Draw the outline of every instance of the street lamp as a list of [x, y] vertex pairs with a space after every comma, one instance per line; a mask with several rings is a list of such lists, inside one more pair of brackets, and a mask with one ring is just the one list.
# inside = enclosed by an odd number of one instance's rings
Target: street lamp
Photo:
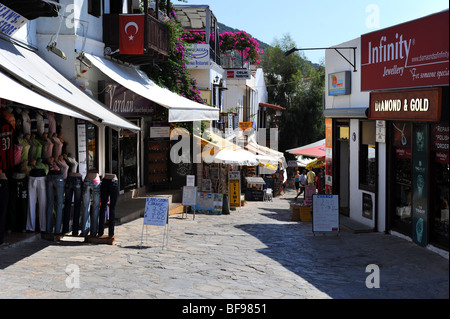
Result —
[[[284, 53], [285, 57], [295, 52], [295, 51], [314, 50], [327, 50], [332, 49], [336, 51], [342, 57], [353, 67], [353, 72], [356, 72], [356, 47], [339, 47], [319, 48], [306, 48], [298, 49], [294, 47]], [[354, 62], [353, 63], [346, 58], [338, 49], [349, 49], [353, 50], [353, 57]]]

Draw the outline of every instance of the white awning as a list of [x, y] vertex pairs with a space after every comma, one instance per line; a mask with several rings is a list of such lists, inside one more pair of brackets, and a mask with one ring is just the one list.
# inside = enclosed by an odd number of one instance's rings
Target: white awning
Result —
[[206, 120], [219, 120], [219, 109], [198, 103], [190, 100], [159, 86], [147, 77], [145, 73], [133, 67], [128, 67], [97, 56], [86, 53], [85, 55], [92, 63], [96, 67], [113, 80], [132, 91], [164, 107], [168, 108], [169, 112], [169, 122], [182, 122]]
[[241, 165], [254, 166], [258, 165], [259, 161], [257, 159], [254, 154], [240, 148], [235, 150], [231, 149], [223, 149], [218, 152], [213, 158], [213, 163], [234, 164]]
[[47, 98], [29, 89], [15, 81], [1, 72], [0, 73], [0, 97], [9, 100], [26, 105], [32, 106], [36, 108], [77, 118], [90, 121], [91, 119], [85, 116]]
[[92, 121], [116, 128], [124, 128], [134, 130], [140, 130], [140, 128], [126, 120], [120, 116], [115, 114], [102, 104], [83, 92], [34, 52], [13, 43], [0, 39], [0, 68], [4, 70], [18, 81], [37, 92], [86, 116]]

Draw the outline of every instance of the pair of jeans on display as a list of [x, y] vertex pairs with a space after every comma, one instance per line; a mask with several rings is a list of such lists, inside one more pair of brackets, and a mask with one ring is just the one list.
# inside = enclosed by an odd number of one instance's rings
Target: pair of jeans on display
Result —
[[63, 234], [69, 233], [72, 202], [73, 199], [74, 207], [73, 213], [72, 234], [74, 236], [78, 235], [79, 227], [80, 214], [83, 182], [81, 176], [73, 176], [72, 177], [70, 173], [66, 180], [65, 185], [65, 195], [63, 217]]
[[9, 192], [8, 181], [7, 179], [0, 179], [0, 244], [3, 244], [4, 240], [5, 224], [6, 216], [8, 205]]
[[98, 235], [101, 236], [104, 234], [104, 225], [106, 218], [106, 212], [108, 204], [108, 198], [109, 200], [108, 235], [110, 237], [114, 236], [115, 218], [115, 214], [117, 201], [119, 193], [119, 182], [117, 179], [113, 179], [103, 178], [101, 184], [101, 204], [99, 220], [99, 226]]
[[[47, 198], [47, 233], [61, 234], [62, 217], [62, 213], [64, 196], [64, 181], [62, 173], [53, 173], [53, 175], [51, 170], [46, 178]], [[53, 224], [53, 210], [55, 213], [55, 221]]]
[[46, 221], [47, 207], [46, 182], [46, 175], [45, 170], [41, 169], [32, 169], [29, 175], [28, 182], [28, 198], [29, 208], [27, 217], [27, 221], [26, 230], [35, 232], [36, 212], [36, 208], [37, 202], [39, 203], [38, 212], [39, 210], [39, 215], [40, 231], [45, 232], [47, 229]]
[[28, 205], [28, 187], [27, 178], [25, 173], [13, 173], [12, 178], [10, 181], [9, 198], [8, 210], [6, 224], [6, 229], [15, 232], [21, 232], [25, 230], [26, 224], [27, 213]]
[[[100, 202], [100, 190], [101, 184], [100, 179], [96, 178], [92, 179], [87, 176], [83, 183], [82, 196], [82, 223], [81, 236], [87, 236], [89, 232], [91, 236], [96, 236], [98, 229], [99, 212]], [[90, 203], [92, 199], [92, 208]]]

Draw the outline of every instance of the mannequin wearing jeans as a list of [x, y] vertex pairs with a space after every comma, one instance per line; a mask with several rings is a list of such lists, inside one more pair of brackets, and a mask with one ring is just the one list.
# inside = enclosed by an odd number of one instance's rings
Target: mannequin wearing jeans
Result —
[[101, 183], [101, 191], [100, 189], [101, 197], [101, 205], [99, 217], [99, 226], [98, 235], [102, 236], [104, 232], [105, 215], [107, 207], [108, 199], [109, 197], [110, 204], [108, 228], [108, 236], [110, 237], [114, 236], [115, 218], [115, 213], [117, 201], [119, 193], [119, 187], [118, 180], [115, 174], [106, 174]]
[[[64, 196], [64, 181], [63, 177], [62, 170], [56, 163], [53, 157], [47, 159], [49, 167], [49, 171], [46, 178], [47, 200], [47, 233], [61, 234], [62, 217], [62, 213]], [[56, 217], [54, 226], [53, 223], [53, 210], [55, 210]]]
[[7, 229], [16, 232], [21, 232], [25, 230], [26, 224], [27, 213], [28, 203], [28, 188], [27, 177], [25, 173], [20, 173], [14, 172], [12, 175], [12, 179], [10, 180], [9, 199], [8, 211], [6, 225], [7, 223]]
[[[101, 182], [98, 173], [88, 173], [83, 183], [82, 198], [82, 231], [81, 235], [86, 237], [90, 231], [90, 236], [96, 236], [98, 229], [98, 223], [100, 200], [100, 186]], [[91, 199], [93, 203], [90, 209], [90, 205]]]
[[28, 198], [29, 206], [27, 222], [26, 230], [34, 232], [35, 231], [36, 211], [36, 206], [37, 200], [39, 203], [39, 214], [40, 230], [45, 233], [46, 229], [46, 212], [47, 208], [46, 185], [46, 173], [45, 169], [37, 167], [35, 160], [30, 163], [32, 168], [29, 174], [28, 183], [28, 189], [29, 193]]
[[5, 174], [4, 173], [0, 173], [0, 245], [3, 244], [4, 240], [5, 225], [6, 215], [8, 204], [8, 181]]
[[82, 175], [78, 173], [69, 173], [65, 183], [65, 196], [63, 216], [63, 234], [69, 233], [69, 225], [70, 221], [71, 211], [72, 197], [74, 202], [73, 220], [72, 229], [72, 236], [78, 236], [81, 204], [82, 188], [83, 184]]

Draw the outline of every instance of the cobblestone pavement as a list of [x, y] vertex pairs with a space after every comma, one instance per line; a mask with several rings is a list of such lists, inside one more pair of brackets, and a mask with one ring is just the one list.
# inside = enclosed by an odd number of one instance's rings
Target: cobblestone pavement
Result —
[[[114, 245], [82, 243], [78, 238], [66, 237], [62, 242], [52, 242], [40, 239], [34, 241], [0, 249], [0, 298], [80, 298], [222, 299], [331, 298], [343, 299], [358, 298], [449, 298], [449, 264], [448, 259], [399, 237], [378, 233], [368, 233], [356, 234], [341, 230], [338, 236], [313, 235], [311, 223], [291, 221], [290, 203], [295, 193], [289, 191], [286, 195], [276, 198], [271, 202], [247, 202], [246, 206], [234, 211], [229, 215], [212, 215], [196, 214], [195, 220], [191, 214], [183, 220], [180, 215], [170, 215], [167, 236], [163, 249], [164, 227], [144, 226], [141, 218], [116, 227], [117, 238]], [[371, 263], [379, 267], [379, 288], [367, 288], [366, 279], [376, 273], [365, 269]], [[141, 233], [145, 238], [141, 244]]]

